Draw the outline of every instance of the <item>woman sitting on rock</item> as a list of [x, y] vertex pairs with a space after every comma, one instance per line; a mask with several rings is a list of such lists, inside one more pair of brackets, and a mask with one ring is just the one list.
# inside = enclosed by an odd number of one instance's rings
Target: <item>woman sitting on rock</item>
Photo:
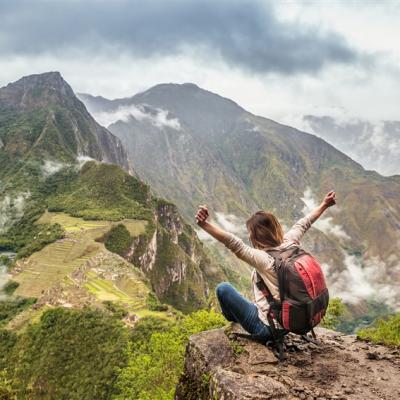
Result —
[[226, 319], [238, 323], [257, 340], [266, 342], [272, 338], [272, 333], [267, 320], [269, 305], [265, 296], [258, 288], [256, 284], [256, 270], [275, 299], [279, 298], [278, 276], [274, 269], [274, 258], [267, 251], [279, 250], [283, 251], [294, 245], [299, 245], [301, 237], [322, 214], [328, 208], [336, 203], [335, 192], [330, 190], [319, 206], [306, 216], [297, 221], [285, 235], [280, 223], [273, 214], [263, 211], [258, 211], [249, 218], [246, 225], [252, 247], [247, 245], [239, 238], [208, 222], [209, 213], [206, 206], [200, 206], [196, 215], [197, 224], [208, 233], [223, 244], [239, 258], [255, 268], [252, 273], [252, 282], [254, 293], [255, 303], [251, 302], [242, 296], [230, 283], [224, 282], [218, 285], [216, 291], [222, 312]]

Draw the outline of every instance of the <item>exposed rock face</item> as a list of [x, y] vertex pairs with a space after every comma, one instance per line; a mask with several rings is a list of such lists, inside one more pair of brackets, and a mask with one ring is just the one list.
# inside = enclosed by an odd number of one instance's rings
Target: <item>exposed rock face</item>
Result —
[[227, 279], [221, 266], [212, 258], [208, 254], [192, 227], [185, 222], [179, 213], [175, 205], [161, 199], [153, 199], [153, 211], [154, 219], [148, 226], [145, 233], [133, 239], [132, 245], [124, 257], [141, 269], [149, 279], [153, 290], [161, 301], [171, 304], [183, 311], [187, 312], [206, 306], [211, 290], [220, 282]]
[[355, 336], [348, 336], [321, 328], [317, 329], [319, 345], [307, 342], [296, 336], [289, 335], [286, 340], [287, 344], [286, 361], [279, 362], [270, 348], [243, 338], [236, 337], [236, 333], [240, 332], [235, 323], [232, 330], [220, 329], [200, 333], [191, 337], [186, 351], [185, 370], [177, 389], [175, 400], [264, 400], [268, 399], [337, 400], [357, 399], [364, 400], [375, 399], [394, 400], [400, 397], [398, 382], [400, 374], [400, 351], [359, 341]]

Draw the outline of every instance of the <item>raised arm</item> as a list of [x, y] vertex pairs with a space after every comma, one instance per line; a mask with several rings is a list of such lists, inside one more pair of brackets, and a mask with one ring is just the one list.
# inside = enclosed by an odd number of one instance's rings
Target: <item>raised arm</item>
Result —
[[207, 219], [210, 215], [206, 206], [200, 206], [195, 217], [198, 225], [205, 231], [210, 234], [214, 238], [224, 244], [229, 238], [229, 233], [218, 227], [208, 222]]
[[262, 250], [256, 249], [244, 243], [243, 240], [228, 232], [208, 222], [207, 219], [209, 215], [208, 210], [206, 206], [199, 206], [199, 208], [196, 217], [197, 224], [204, 230], [216, 239], [222, 243], [239, 258], [263, 273], [268, 273], [265, 268], [269, 266], [272, 271], [273, 262], [273, 258], [266, 252]]
[[289, 231], [285, 235], [285, 239], [292, 240], [298, 243], [304, 234], [311, 226], [324, 212], [328, 208], [336, 204], [336, 195], [334, 191], [329, 191], [325, 196], [321, 204], [304, 217], [297, 221]]
[[309, 213], [308, 216], [310, 219], [311, 223], [314, 223], [323, 213], [326, 209], [336, 204], [336, 195], [334, 191], [329, 191], [325, 196], [321, 204]]

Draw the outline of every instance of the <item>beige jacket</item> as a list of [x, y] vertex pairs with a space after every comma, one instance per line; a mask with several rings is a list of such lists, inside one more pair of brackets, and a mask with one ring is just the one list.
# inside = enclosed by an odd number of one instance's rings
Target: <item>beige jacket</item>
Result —
[[[256, 249], [244, 243], [241, 239], [230, 233], [224, 243], [226, 247], [232, 251], [236, 256], [255, 268], [251, 276], [254, 294], [255, 303], [258, 308], [258, 313], [261, 320], [266, 324], [268, 324], [266, 316], [269, 307], [267, 301], [263, 295], [258, 289], [256, 285], [256, 269], [262, 278], [275, 298], [279, 298], [278, 277], [273, 269], [274, 259], [264, 250]], [[271, 249], [284, 249], [294, 244], [300, 244], [300, 240], [306, 231], [310, 228], [312, 223], [311, 216], [307, 215], [296, 222], [290, 230], [285, 234], [283, 243], [279, 246]]]

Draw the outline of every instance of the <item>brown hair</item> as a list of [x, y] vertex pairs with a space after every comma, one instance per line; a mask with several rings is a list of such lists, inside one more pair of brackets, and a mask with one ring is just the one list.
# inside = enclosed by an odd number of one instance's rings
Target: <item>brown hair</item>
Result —
[[277, 218], [271, 213], [263, 211], [258, 211], [249, 218], [246, 223], [247, 228], [250, 236], [250, 240], [254, 247], [259, 249], [279, 246], [283, 241], [283, 230]]

